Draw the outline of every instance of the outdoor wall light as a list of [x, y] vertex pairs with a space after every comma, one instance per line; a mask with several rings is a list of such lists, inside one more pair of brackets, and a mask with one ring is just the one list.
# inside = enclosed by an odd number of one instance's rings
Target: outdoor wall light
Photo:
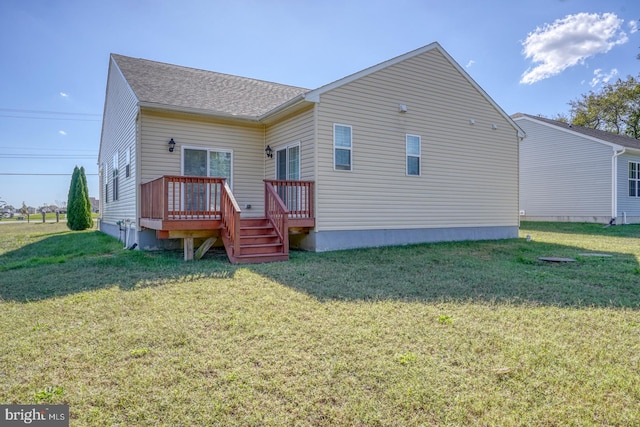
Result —
[[268, 145], [267, 146], [265, 149], [266, 156], [269, 158], [273, 158], [273, 152], [272, 148]]
[[168, 143], [169, 148], [169, 152], [173, 152], [176, 144], [173, 138], [172, 137]]

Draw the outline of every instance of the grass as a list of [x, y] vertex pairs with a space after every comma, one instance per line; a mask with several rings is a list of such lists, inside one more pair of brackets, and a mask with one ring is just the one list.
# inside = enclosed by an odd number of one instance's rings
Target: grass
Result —
[[[185, 263], [180, 252], [151, 253], [123, 250], [120, 243], [95, 231], [70, 233], [63, 224], [0, 224], [0, 403], [68, 403], [73, 425], [289, 425], [352, 426], [489, 425], [493, 426], [632, 425], [640, 424], [640, 226], [604, 227], [592, 224], [523, 224], [520, 240], [446, 243], [323, 253], [292, 253], [291, 262], [232, 267], [221, 252], [210, 253], [202, 261]], [[550, 264], [537, 261], [540, 256], [574, 257], [576, 263]], [[588, 257], [583, 253], [608, 253], [612, 257]]]

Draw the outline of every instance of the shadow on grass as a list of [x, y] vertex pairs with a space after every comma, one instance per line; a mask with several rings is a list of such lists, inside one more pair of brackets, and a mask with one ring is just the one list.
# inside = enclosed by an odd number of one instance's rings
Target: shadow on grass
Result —
[[[640, 268], [634, 254], [610, 253], [611, 257], [583, 256], [579, 254], [591, 252], [583, 248], [538, 242], [527, 242], [524, 238], [500, 241], [441, 243], [344, 251], [316, 254], [292, 253], [290, 262], [282, 266], [265, 264], [253, 267], [256, 271], [282, 284], [322, 300], [396, 300], [438, 302], [481, 302], [562, 306], [587, 306], [640, 308]], [[569, 263], [549, 263], [537, 260], [541, 256], [570, 257], [577, 261]]]
[[567, 222], [563, 223], [553, 222], [544, 222], [522, 221], [520, 228], [530, 231], [550, 232], [575, 235], [578, 234], [596, 236], [606, 236], [618, 238], [640, 238], [640, 224], [634, 224], [607, 226], [606, 224], [592, 223], [575, 223]]
[[149, 252], [124, 250], [120, 241], [98, 231], [87, 232], [62, 232], [42, 233], [43, 239], [0, 255], [0, 299], [7, 301], [28, 302], [93, 290], [117, 287], [124, 290], [131, 290], [149, 286], [157, 286], [175, 282], [185, 282], [205, 278], [219, 279], [232, 277], [235, 270], [228, 262], [223, 252], [215, 251], [207, 256], [208, 262], [184, 263], [181, 252]]
[[[290, 262], [236, 266], [229, 264], [223, 249], [212, 251], [199, 261], [184, 263], [181, 252], [148, 252], [123, 250], [121, 242], [97, 231], [78, 233], [51, 233], [40, 240], [0, 255], [0, 299], [7, 301], [34, 301], [88, 291], [117, 287], [125, 290], [205, 279], [214, 280], [234, 278], [237, 269], [247, 269], [263, 277], [323, 301], [361, 301], [392, 300], [434, 302], [481, 302], [562, 306], [584, 306], [640, 308], [640, 267], [635, 255], [610, 252], [611, 257], [592, 257], [579, 255], [590, 251], [580, 247], [517, 239], [494, 241], [440, 243], [319, 253], [292, 252]], [[577, 259], [572, 263], [547, 263], [537, 260], [542, 256], [568, 257]]]

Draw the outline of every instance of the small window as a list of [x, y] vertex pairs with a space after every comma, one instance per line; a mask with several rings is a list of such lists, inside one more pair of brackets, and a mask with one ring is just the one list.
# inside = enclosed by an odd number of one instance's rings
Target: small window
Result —
[[126, 150], [125, 153], [125, 176], [126, 178], [130, 177], [130, 167], [131, 159], [130, 150]]
[[118, 160], [118, 153], [116, 152], [113, 157], [112, 178], [112, 200], [114, 201], [118, 200], [118, 167], [119, 169]]
[[352, 130], [351, 126], [334, 124], [334, 166], [335, 170], [341, 170], [352, 171]]
[[636, 162], [629, 162], [629, 197], [640, 197], [640, 163]]
[[412, 176], [420, 176], [421, 150], [421, 137], [416, 135], [412, 135], [406, 134], [406, 174]]

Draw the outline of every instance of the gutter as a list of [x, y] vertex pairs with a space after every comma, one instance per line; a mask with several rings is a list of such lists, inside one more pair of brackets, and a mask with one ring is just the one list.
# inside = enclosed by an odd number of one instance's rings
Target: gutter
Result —
[[255, 123], [260, 123], [259, 118], [254, 116], [236, 115], [208, 110], [185, 107], [147, 102], [138, 102], [138, 106], [145, 109], [163, 112], [169, 111], [179, 113], [188, 114], [234, 120]]
[[280, 105], [260, 116], [256, 119], [260, 122], [265, 122], [272, 116], [285, 112], [290, 109], [298, 106], [298, 105], [309, 101], [307, 98], [307, 93], [299, 95]]
[[618, 150], [614, 147], [613, 151], [612, 162], [612, 208], [611, 217], [613, 222], [617, 216], [617, 157], [625, 153], [626, 149], [624, 147]]

